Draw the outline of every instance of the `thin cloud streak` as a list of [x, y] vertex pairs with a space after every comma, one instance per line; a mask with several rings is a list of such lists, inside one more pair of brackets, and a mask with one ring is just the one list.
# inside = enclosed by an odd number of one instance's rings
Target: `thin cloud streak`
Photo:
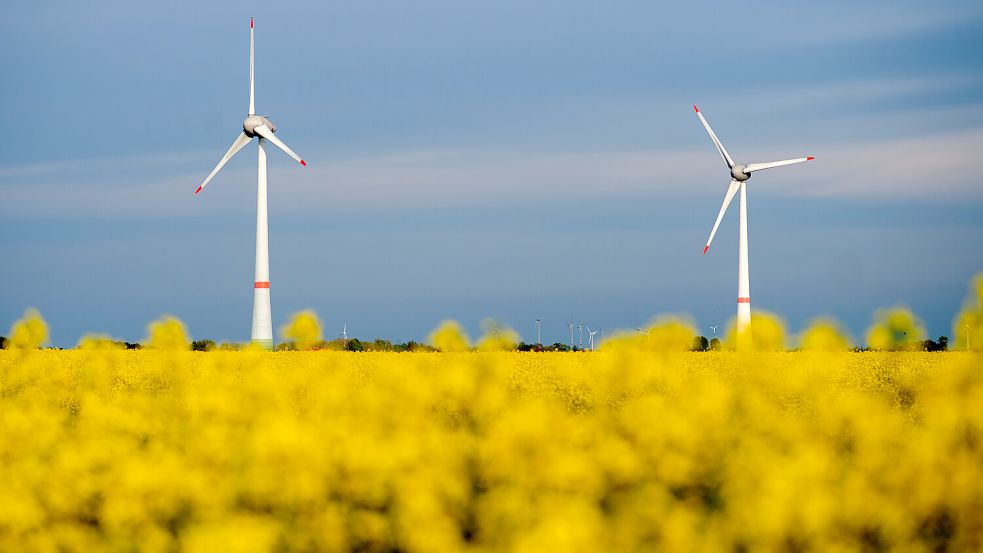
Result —
[[[660, 193], [678, 197], [709, 192], [713, 183], [726, 181], [725, 169], [709, 147], [696, 151], [655, 151], [538, 153], [474, 150], [425, 150], [338, 160], [327, 159], [305, 170], [286, 163], [271, 168], [271, 202], [278, 213], [320, 213], [340, 210], [443, 208], [478, 205], [505, 205], [517, 201], [548, 201], [552, 198], [580, 199]], [[779, 195], [793, 197], [894, 198], [927, 199], [945, 196], [980, 198], [983, 193], [977, 174], [977, 158], [983, 142], [983, 129], [809, 149], [818, 159], [804, 167], [785, 169], [779, 177], [764, 173], [752, 183]], [[0, 213], [6, 216], [120, 217], [147, 216], [190, 217], [253, 210], [255, 170], [244, 160], [236, 160], [238, 167], [227, 169], [203, 195], [195, 197], [192, 192], [204, 171], [184, 172], [146, 181], [132, 175], [104, 177], [93, 173], [81, 180], [72, 163], [20, 172], [15, 168], [6, 171], [0, 184], [5, 196]], [[32, 187], [30, 171], [62, 173], [61, 177]], [[198, 165], [190, 162], [177, 164], [186, 167]]]

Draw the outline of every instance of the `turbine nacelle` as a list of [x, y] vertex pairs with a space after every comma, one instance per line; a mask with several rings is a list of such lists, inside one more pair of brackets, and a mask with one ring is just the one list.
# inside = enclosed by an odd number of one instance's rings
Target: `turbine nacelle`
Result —
[[[200, 193], [203, 189], [230, 159], [254, 138], [264, 139], [281, 150], [300, 164], [306, 167], [307, 163], [274, 134], [278, 128], [266, 117], [255, 114], [254, 88], [254, 58], [253, 35], [254, 25], [251, 17], [250, 22], [249, 106], [248, 116], [243, 120], [242, 131], [224, 156], [196, 190], [194, 194]], [[265, 172], [265, 160], [261, 171]], [[265, 159], [265, 152], [262, 159]]]
[[250, 115], [243, 121], [243, 130], [245, 134], [251, 138], [258, 136], [260, 135], [255, 131], [256, 127], [263, 126], [269, 128], [271, 132], [276, 132], [277, 128], [268, 118], [257, 115]]
[[746, 166], [738, 164], [739, 165], [734, 165], [731, 169], [731, 175], [734, 180], [741, 182], [747, 181], [751, 176], [749, 173], [745, 172]]
[[703, 253], [706, 254], [724, 215], [729, 205], [739, 190], [743, 190], [744, 183], [749, 180], [753, 173], [761, 170], [795, 164], [813, 160], [812, 156], [772, 162], [739, 164], [734, 163], [733, 159], [714, 132], [704, 116], [695, 104], [694, 110], [731, 174], [732, 179], [725, 196], [716, 220], [704, 248]]

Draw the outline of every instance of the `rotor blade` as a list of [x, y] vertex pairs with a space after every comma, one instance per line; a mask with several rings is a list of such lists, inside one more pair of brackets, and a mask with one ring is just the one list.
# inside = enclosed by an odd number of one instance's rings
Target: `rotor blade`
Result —
[[242, 131], [235, 141], [216, 166], [195, 192], [196, 195], [202, 191], [202, 190], [226, 163], [252, 139], [243, 132]]
[[306, 162], [275, 136], [273, 132], [265, 125], [259, 125], [253, 129], [253, 132], [263, 137], [279, 148], [302, 165], [306, 167], [307, 166]]
[[729, 205], [733, 199], [740, 186], [740, 181], [732, 180], [726, 194], [714, 225], [710, 234], [703, 253], [706, 254], [722, 219]]
[[788, 165], [800, 163], [813, 160], [813, 155], [808, 157], [765, 163], [751, 163], [746, 166], [744, 170], [745, 173], [750, 173], [761, 170]]
[[252, 16], [250, 19], [250, 53], [249, 76], [249, 108], [248, 115], [255, 115], [254, 96], [254, 22]]
[[733, 160], [713, 131], [704, 117], [695, 104], [694, 109], [697, 115], [717, 148], [720, 154], [729, 168], [733, 168], [734, 164]]

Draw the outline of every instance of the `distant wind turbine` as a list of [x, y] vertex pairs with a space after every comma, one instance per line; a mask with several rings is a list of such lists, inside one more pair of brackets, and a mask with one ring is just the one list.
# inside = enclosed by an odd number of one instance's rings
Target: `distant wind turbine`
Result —
[[348, 340], [347, 333], [347, 323], [345, 323], [343, 327], [342, 336], [343, 340]]
[[693, 105], [695, 112], [730, 171], [731, 181], [716, 220], [703, 251], [706, 254], [722, 219], [735, 194], [740, 190], [739, 239], [739, 273], [737, 309], [737, 331], [743, 343], [750, 344], [751, 338], [749, 326], [751, 320], [750, 309], [747, 216], [747, 200], [746, 183], [754, 172], [766, 169], [805, 162], [815, 159], [811, 156], [774, 162], [760, 163], [736, 164], [714, 132], [696, 105]]
[[541, 336], [541, 323], [542, 319], [537, 317], [536, 321], [537, 339], [537, 344], [541, 346], [542, 345]]
[[587, 325], [587, 329], [589, 336], [590, 351], [594, 351], [594, 336], [599, 332], [597, 331], [591, 331], [589, 327]]
[[574, 346], [574, 335], [573, 330], [576, 325], [573, 322], [573, 318], [571, 315], [571, 319], [570, 321], [567, 325], [569, 329], [570, 333], [570, 344], [571, 350]]
[[248, 143], [254, 138], [258, 138], [258, 172], [256, 250], [254, 289], [254, 299], [251, 341], [268, 348], [272, 348], [273, 340], [270, 294], [267, 197], [267, 169], [266, 142], [268, 141], [305, 167], [307, 163], [274, 135], [277, 128], [268, 118], [256, 114], [254, 98], [254, 21], [250, 17], [249, 107], [247, 116], [243, 122], [241, 132], [232, 145], [208, 176], [196, 189], [195, 194], [199, 194], [227, 162]]
[[583, 325], [577, 325], [578, 328], [580, 332], [579, 348], [582, 350], [583, 348]]
[[716, 329], [717, 329], [719, 325], [715, 325], [710, 327], [711, 328], [713, 332], [713, 336], [716, 337]]

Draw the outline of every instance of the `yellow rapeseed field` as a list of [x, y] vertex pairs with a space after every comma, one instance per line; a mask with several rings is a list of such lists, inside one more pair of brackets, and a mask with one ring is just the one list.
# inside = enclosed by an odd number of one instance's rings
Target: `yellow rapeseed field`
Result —
[[417, 353], [121, 351], [92, 340], [71, 351], [25, 349], [0, 351], [0, 551], [519, 551], [980, 551], [983, 547], [983, 359], [979, 353], [668, 353], [629, 345], [583, 354], [493, 352]]

